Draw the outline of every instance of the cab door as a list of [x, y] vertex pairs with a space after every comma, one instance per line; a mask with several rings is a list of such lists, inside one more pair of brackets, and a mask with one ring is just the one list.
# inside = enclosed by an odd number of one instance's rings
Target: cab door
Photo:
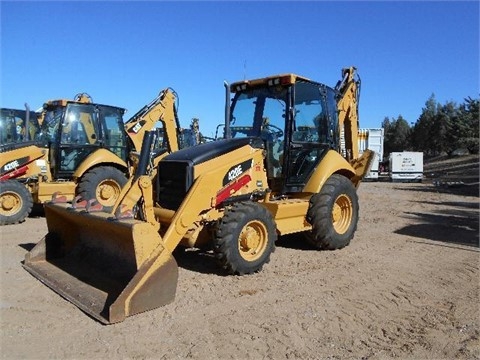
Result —
[[331, 139], [332, 135], [330, 131], [331, 116], [329, 114], [327, 103], [327, 87], [321, 84], [300, 80], [295, 83], [293, 93], [292, 110], [290, 114], [291, 119], [290, 124], [291, 128], [287, 150], [288, 151], [285, 175], [285, 181], [284, 192], [301, 192], [315, 169], [327, 151], [330, 147]]
[[58, 134], [58, 150], [56, 154], [56, 162], [57, 164], [55, 178], [70, 178], [81, 163], [92, 153], [101, 147], [99, 140], [98, 117], [98, 112], [94, 105], [90, 104], [77, 104], [71, 103], [67, 105]]
[[125, 111], [124, 109], [120, 108], [105, 106], [98, 106], [100, 135], [101, 144], [106, 148], [123, 160], [127, 162], [127, 156], [129, 151], [128, 147], [127, 136], [124, 128], [123, 115]]

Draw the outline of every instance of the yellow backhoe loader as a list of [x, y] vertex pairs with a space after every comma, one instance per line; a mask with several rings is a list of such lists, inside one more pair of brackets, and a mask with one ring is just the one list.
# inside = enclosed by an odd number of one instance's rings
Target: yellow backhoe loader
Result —
[[162, 141], [158, 143], [157, 156], [164, 156], [181, 147], [181, 131], [176, 111], [177, 94], [170, 88], [161, 91], [152, 102], [145, 106], [126, 122], [122, 122], [125, 109], [117, 107], [93, 103], [87, 94], [78, 94], [73, 101], [65, 100], [57, 100], [45, 102], [42, 116], [41, 133], [36, 135], [30, 142], [17, 143], [12, 146], [2, 147], [0, 155], [0, 226], [23, 221], [30, 212], [34, 203], [43, 203], [52, 199], [58, 192], [70, 202], [78, 195], [89, 199], [94, 199], [106, 210], [111, 210], [133, 169], [135, 151], [139, 153], [145, 132], [161, 125], [158, 130], [162, 135]]
[[[167, 304], [174, 300], [179, 270], [172, 252], [179, 246], [199, 247], [210, 243], [218, 263], [227, 273], [243, 275], [258, 272], [269, 259], [279, 235], [297, 233], [319, 249], [339, 249], [349, 244], [356, 230], [359, 211], [359, 205], [356, 190], [369, 166], [374, 153], [367, 151], [359, 158], [357, 143], [359, 80], [354, 67], [342, 69], [343, 80], [334, 88], [294, 74], [281, 75], [237, 82], [227, 87], [226, 138], [174, 152], [159, 161], [154, 170], [149, 166], [153, 133], [145, 137], [136, 173], [129, 179], [111, 213], [97, 212], [84, 206], [84, 202], [70, 204], [57, 202], [46, 204], [47, 235], [26, 256], [23, 265], [31, 274], [94, 318], [106, 324], [123, 321], [126, 317]], [[345, 132], [345, 149], [340, 149], [340, 132]]]

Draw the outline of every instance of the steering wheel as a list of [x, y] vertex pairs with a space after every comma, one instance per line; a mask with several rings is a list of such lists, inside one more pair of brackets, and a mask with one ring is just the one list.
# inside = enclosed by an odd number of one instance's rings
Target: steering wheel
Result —
[[277, 126], [276, 125], [268, 124], [267, 124], [263, 126], [264, 131], [265, 130], [268, 131], [273, 134], [278, 138], [282, 137], [284, 134], [283, 130]]

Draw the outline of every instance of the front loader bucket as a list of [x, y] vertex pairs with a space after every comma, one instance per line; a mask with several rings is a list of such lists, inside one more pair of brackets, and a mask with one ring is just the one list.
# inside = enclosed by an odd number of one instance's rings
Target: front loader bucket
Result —
[[26, 255], [23, 267], [35, 277], [88, 314], [105, 324], [120, 322], [128, 316], [165, 305], [174, 300], [178, 276], [178, 267], [170, 251], [165, 248], [159, 234], [151, 224], [131, 219], [125, 220], [112, 219], [112, 215], [103, 212], [91, 213], [85, 211], [71, 209], [69, 204], [46, 204], [45, 211], [48, 229], [48, 234]]

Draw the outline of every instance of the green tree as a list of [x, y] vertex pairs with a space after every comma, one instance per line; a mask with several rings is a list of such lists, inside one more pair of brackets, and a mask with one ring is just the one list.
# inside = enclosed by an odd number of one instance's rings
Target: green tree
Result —
[[384, 133], [387, 133], [388, 132], [391, 125], [390, 121], [391, 120], [387, 117], [386, 116], [382, 122], [381, 126], [384, 130]]
[[411, 149], [410, 143], [410, 139], [411, 131], [409, 124], [400, 114], [399, 116], [395, 121], [395, 139], [394, 143], [395, 151], [403, 151]]
[[414, 127], [412, 131], [412, 145], [414, 150], [421, 151], [429, 153], [434, 146], [434, 142], [430, 135], [434, 124], [434, 120], [437, 113], [437, 103], [435, 99], [435, 95], [433, 93], [426, 102], [421, 114]]
[[392, 152], [399, 152], [411, 149], [410, 140], [410, 134], [411, 130], [409, 124], [400, 114], [397, 119], [392, 118], [391, 120], [386, 117], [382, 123], [382, 127], [384, 128], [384, 153], [388, 154]]
[[461, 148], [466, 148], [472, 153], [479, 153], [479, 99], [475, 99], [467, 98], [463, 104], [459, 105], [451, 101], [447, 102], [443, 105], [438, 104], [433, 93], [425, 104], [421, 114], [411, 131], [411, 142], [413, 150], [422, 151], [430, 155], [437, 155], [443, 152], [450, 154], [455, 150]]
[[431, 139], [430, 143], [431, 147], [430, 149], [435, 155], [440, 154], [445, 152], [450, 153], [455, 149], [455, 139], [451, 136], [452, 124], [453, 120], [456, 116], [456, 106], [454, 102], [449, 102], [442, 106], [437, 103], [437, 111], [433, 119], [433, 125], [430, 130], [430, 135]]
[[462, 120], [463, 128], [462, 138], [460, 140], [460, 146], [468, 149], [472, 153], [479, 154], [480, 121], [479, 112], [480, 99], [474, 99], [467, 97], [463, 105], [460, 110]]

